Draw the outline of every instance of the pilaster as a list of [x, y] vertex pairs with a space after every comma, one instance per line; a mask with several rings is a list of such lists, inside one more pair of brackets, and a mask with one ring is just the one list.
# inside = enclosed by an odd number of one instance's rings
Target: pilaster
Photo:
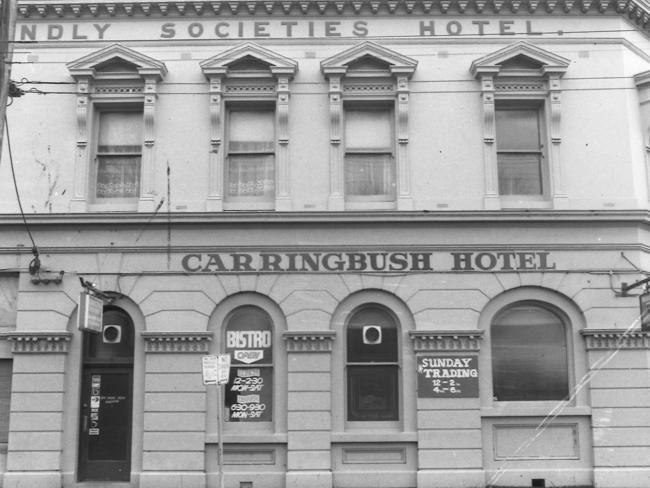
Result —
[[409, 134], [408, 128], [409, 102], [409, 93], [408, 76], [397, 76], [397, 98], [396, 102], [397, 106], [396, 112], [397, 116], [397, 162], [396, 166], [398, 187], [397, 204], [398, 210], [413, 210], [413, 202], [411, 194], [411, 169], [408, 150]]
[[548, 82], [549, 84], [549, 128], [551, 144], [550, 152], [551, 150], [550, 160], [552, 164], [551, 173], [552, 177], [553, 205], [553, 209], [566, 209], [569, 207], [568, 196], [565, 189], [565, 181], [564, 170], [561, 157], [561, 86], [559, 74], [554, 74], [549, 76]]
[[9, 341], [14, 355], [10, 426], [6, 471], [2, 483], [3, 487], [16, 488], [26, 486], [37, 488], [59, 488], [61, 484], [61, 455], [62, 451], [65, 371], [65, 358], [72, 334], [65, 332], [12, 332], [0, 334], [0, 338]]
[[331, 75], [329, 79], [330, 150], [330, 193], [328, 203], [328, 210], [344, 210], [345, 206], [344, 197], [344, 161], [342, 143], [342, 117], [343, 109], [341, 75]]
[[[485, 479], [482, 458], [482, 445], [480, 401], [477, 393], [475, 398], [417, 398], [418, 465], [417, 486], [425, 488], [468, 487], [483, 486]], [[413, 331], [409, 333], [417, 361], [420, 356], [466, 357], [477, 357], [481, 342], [483, 330], [461, 330], [459, 331]]]
[[498, 170], [495, 139], [496, 141], [495, 126], [496, 128], [495, 115], [494, 78], [491, 74], [488, 75], [482, 75], [480, 79], [481, 83], [483, 110], [483, 137], [484, 149], [483, 153], [484, 165], [484, 208], [487, 210], [498, 210], [500, 207], [500, 200], [498, 186]]
[[209, 79], [210, 101], [209, 105], [210, 117], [210, 146], [208, 176], [208, 197], [206, 205], [208, 211], [221, 211], [223, 208], [223, 187], [224, 173], [223, 134], [223, 123], [224, 113], [222, 83], [222, 77], [210, 75]]
[[90, 104], [89, 87], [89, 79], [84, 77], [79, 80], [77, 84], [76, 114], [77, 126], [77, 136], [74, 169], [74, 193], [70, 205], [71, 212], [86, 212], [88, 177], [88, 133], [89, 129], [88, 124]]
[[650, 455], [650, 365], [650, 331], [627, 331], [619, 329], [597, 330], [581, 330], [585, 343], [589, 366], [589, 383], [592, 413], [592, 433], [595, 485], [610, 488], [639, 488], [646, 487], [650, 478], [650, 467], [645, 463], [639, 463], [639, 459], [647, 459]]
[[144, 332], [143, 336], [145, 347], [145, 376], [142, 473], [139, 478], [139, 488], [175, 488], [181, 486], [191, 488], [204, 488], [206, 484], [205, 463], [206, 389], [202, 382], [200, 354], [206, 354], [213, 334], [201, 332]]
[[331, 331], [311, 332], [285, 332], [283, 336], [287, 345], [288, 361], [288, 403], [287, 421], [288, 443], [286, 484], [287, 488], [301, 488], [307, 486], [317, 488], [330, 488], [332, 484], [331, 463], [331, 351], [335, 333]]
[[289, 144], [289, 132], [288, 128], [290, 92], [289, 87], [289, 76], [278, 76], [276, 89], [277, 93], [276, 108], [277, 140], [277, 175], [276, 179], [277, 183], [275, 209], [279, 211], [291, 211], [290, 186]]
[[144, 81], [143, 125], [143, 134], [144, 138], [142, 150], [141, 169], [140, 196], [138, 207], [138, 211], [143, 212], [154, 212], [156, 207], [155, 196], [156, 192], [155, 183], [155, 117], [157, 97], [156, 89], [157, 85], [157, 81], [155, 77], [146, 77]]

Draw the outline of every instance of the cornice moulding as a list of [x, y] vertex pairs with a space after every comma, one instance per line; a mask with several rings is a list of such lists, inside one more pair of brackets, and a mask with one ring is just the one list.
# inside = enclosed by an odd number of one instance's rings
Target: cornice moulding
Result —
[[650, 6], [643, 0], [608, 0], [576, 2], [572, 0], [515, 0], [486, 2], [482, 0], [381, 0], [361, 2], [348, 1], [296, 0], [244, 0], [183, 2], [120, 2], [97, 0], [92, 2], [60, 1], [49, 3], [31, 0], [22, 0], [17, 5], [18, 12], [22, 17], [59, 18], [66, 17], [79, 18], [151, 16], [159, 17], [191, 17], [215, 15], [254, 15], [258, 16], [298, 14], [325, 15], [387, 15], [391, 16], [424, 14], [443, 15], [457, 14], [484, 15], [506, 15], [519, 14], [526, 9], [530, 14], [539, 13], [573, 15], [604, 14], [620, 14], [628, 17], [645, 31], [650, 27]]
[[145, 342], [145, 352], [152, 353], [207, 353], [209, 350], [209, 343], [211, 342], [213, 333], [209, 332], [143, 332], [142, 336]]
[[12, 353], [67, 353], [72, 336], [70, 332], [15, 332], [8, 332], [0, 333], [0, 340], [6, 340], [10, 342]]
[[410, 331], [409, 335], [413, 342], [413, 347], [415, 352], [428, 352], [435, 351], [452, 352], [479, 351], [484, 330], [476, 330], [439, 331]]
[[630, 331], [619, 329], [584, 329], [580, 331], [585, 340], [587, 350], [613, 350], [650, 349], [650, 331], [642, 331], [638, 329]]
[[331, 352], [332, 348], [332, 344], [337, 334], [333, 331], [307, 331], [303, 332], [286, 332], [282, 334], [286, 344], [288, 352]]
[[[330, 224], [359, 223], [394, 223], [413, 224], [418, 222], [447, 224], [472, 223], [586, 223], [623, 223], [650, 224], [650, 210], [575, 210], [559, 211], [555, 210], [451, 211], [424, 211], [405, 211], [281, 212], [272, 211], [268, 212], [186, 212], [152, 216], [148, 213], [129, 212], [36, 214], [27, 215], [28, 225], [45, 226], [51, 225], [124, 226], [132, 225], [139, 228], [145, 224], [149, 226], [174, 224], [179, 225], [239, 224], [251, 224], [260, 223], [267, 224], [298, 223], [313, 224], [326, 223]], [[0, 214], [0, 228], [18, 226], [23, 227], [24, 223], [20, 214]]]

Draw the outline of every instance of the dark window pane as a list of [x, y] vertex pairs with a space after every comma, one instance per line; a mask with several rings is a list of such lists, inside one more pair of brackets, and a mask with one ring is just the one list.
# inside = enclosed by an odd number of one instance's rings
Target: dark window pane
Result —
[[505, 110], [496, 109], [496, 126], [497, 148], [499, 151], [506, 150], [535, 151], [540, 149], [539, 123], [538, 122], [539, 113], [537, 109], [513, 110], [509, 109]]
[[96, 195], [97, 198], [137, 198], [139, 195], [140, 183], [140, 156], [129, 157], [119, 156], [98, 156]]
[[230, 422], [255, 422], [272, 420], [273, 374], [273, 368], [269, 366], [265, 367], [247, 367], [233, 366], [230, 371], [230, 376], [225, 395], [225, 421]]
[[274, 197], [275, 191], [275, 175], [274, 156], [257, 154], [249, 155], [238, 154], [240, 155], [229, 155], [228, 160], [228, 195], [232, 197], [263, 197], [270, 200]]
[[347, 154], [345, 158], [345, 189], [346, 195], [353, 196], [382, 196], [390, 199], [394, 199], [395, 175], [395, 170], [392, 155], [388, 154]]
[[0, 443], [8, 443], [8, 437], [11, 393], [12, 377], [12, 359], [2, 359], [0, 362]]
[[97, 430], [97, 435], [89, 435], [88, 440], [88, 460], [125, 460], [130, 453], [130, 425], [123, 420], [131, 418], [129, 412], [131, 406], [129, 373], [105, 373], [96, 375], [101, 386], [100, 395], [91, 398], [91, 403], [95, 397], [98, 401], [95, 413], [91, 411], [90, 420]]
[[498, 160], [499, 193], [502, 195], [538, 195], [542, 194], [541, 154], [537, 153], [498, 153]]
[[119, 341], [113, 342], [104, 342], [103, 334], [99, 333], [84, 333], [86, 343], [85, 352], [85, 359], [90, 361], [101, 362], [119, 362], [132, 361], [133, 356], [134, 336], [134, 331], [132, 323], [128, 315], [120, 310], [116, 309], [105, 309], [103, 313], [103, 326], [112, 325], [120, 329], [120, 334]]
[[398, 358], [397, 349], [397, 330], [394, 328], [382, 328], [382, 339], [380, 344], [364, 344], [362, 335], [363, 331], [362, 327], [356, 328], [349, 327], [347, 333], [347, 342], [348, 362], [355, 363], [364, 362], [362, 363], [373, 362], [397, 362]]
[[398, 366], [348, 366], [347, 370], [348, 382], [348, 421], [383, 421], [398, 420]]
[[500, 315], [493, 324], [491, 329], [493, 372], [493, 388], [496, 401], [526, 401], [559, 400], [568, 397], [568, 364], [566, 334], [565, 327], [560, 318], [551, 312], [538, 307], [528, 306], [514, 307]]
[[[395, 323], [391, 316], [384, 311], [377, 308], [369, 307], [362, 309], [354, 314], [351, 318], [347, 328], [347, 361], [355, 363], [364, 362], [398, 362], [398, 341], [397, 328]], [[382, 337], [380, 344], [364, 344], [363, 339], [363, 327], [372, 325], [380, 327]]]
[[230, 354], [232, 364], [229, 381], [225, 388], [226, 394], [224, 400], [227, 422], [249, 422], [272, 421], [273, 393], [273, 328], [271, 318], [263, 310], [253, 306], [243, 306], [235, 310], [228, 318], [225, 333], [225, 351]]

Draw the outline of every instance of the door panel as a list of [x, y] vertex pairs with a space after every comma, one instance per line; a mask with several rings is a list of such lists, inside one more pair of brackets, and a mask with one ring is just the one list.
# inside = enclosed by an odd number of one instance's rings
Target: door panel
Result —
[[132, 392], [132, 368], [85, 367], [83, 376], [79, 460], [79, 481], [130, 481], [131, 450]]

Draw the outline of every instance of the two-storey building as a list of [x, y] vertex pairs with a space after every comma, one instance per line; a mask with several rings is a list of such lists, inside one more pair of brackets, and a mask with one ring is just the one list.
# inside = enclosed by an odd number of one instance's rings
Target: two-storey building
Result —
[[[555, 487], [641, 488], [650, 486], [650, 332], [642, 330], [639, 301], [650, 266], [648, 147], [650, 143], [650, 10], [644, 1], [460, 0], [43, 1], [20, 0], [11, 75], [24, 95], [10, 99], [0, 171], [0, 438], [2, 487], [278, 488]], [[204, 356], [230, 354], [229, 382], [223, 386], [204, 385]]]

